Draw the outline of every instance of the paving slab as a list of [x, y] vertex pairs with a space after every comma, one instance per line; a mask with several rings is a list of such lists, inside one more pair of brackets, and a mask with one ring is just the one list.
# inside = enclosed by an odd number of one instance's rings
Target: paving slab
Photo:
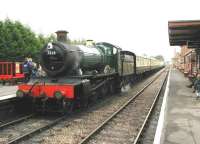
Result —
[[200, 144], [200, 99], [196, 99], [196, 95], [197, 94], [193, 93], [193, 89], [186, 86], [190, 84], [189, 80], [182, 74], [182, 73], [175, 69], [171, 70], [169, 85], [169, 91], [167, 99], [167, 105], [165, 115], [165, 122], [163, 130], [163, 137], [161, 143], [164, 144]]
[[[16, 94], [17, 88], [17, 86], [0, 86], [0, 93], [0, 100], [6, 98], [7, 95], [9, 99], [10, 96], [11, 97]], [[1, 98], [1, 97], [5, 97], [3, 98]]]

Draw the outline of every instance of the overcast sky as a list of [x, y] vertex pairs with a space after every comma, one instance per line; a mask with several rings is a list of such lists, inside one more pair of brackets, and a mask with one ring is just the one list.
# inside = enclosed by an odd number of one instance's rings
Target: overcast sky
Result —
[[161, 54], [168, 60], [174, 55], [174, 48], [169, 46], [168, 35], [168, 20], [187, 20], [200, 19], [200, 2], [197, 0], [190, 0], [186, 1], [182, 0], [0, 0], [0, 21], [7, 17], [13, 20], [19, 20], [24, 24], [30, 26], [33, 31], [47, 35], [53, 33], [58, 30], [65, 30], [69, 31], [69, 37], [72, 39], [94, 39], [96, 42], [103, 41], [109, 42], [119, 46], [124, 49], [134, 52], [139, 55], [146, 54], [150, 56]]

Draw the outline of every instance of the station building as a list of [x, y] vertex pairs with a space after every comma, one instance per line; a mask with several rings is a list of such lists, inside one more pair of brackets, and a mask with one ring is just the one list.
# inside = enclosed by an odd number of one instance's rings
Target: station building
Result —
[[179, 56], [175, 56], [176, 66], [177, 67], [186, 75], [184, 76], [188, 76], [189, 78], [196, 77], [199, 72], [200, 74], [200, 21], [170, 21], [168, 25], [169, 29], [169, 41], [171, 46], [179, 46], [181, 47], [181, 51]]
[[190, 78], [195, 78], [200, 71], [200, 21], [170, 21], [168, 25], [169, 31], [169, 41], [171, 46], [181, 46], [181, 52], [176, 54], [173, 60], [174, 64], [174, 68], [171, 68], [168, 80], [163, 103], [161, 110], [156, 133], [154, 140], [154, 144], [196, 144], [200, 142], [200, 137], [199, 133], [200, 129], [200, 98], [198, 98], [193, 89], [186, 86], [190, 83], [186, 76]]

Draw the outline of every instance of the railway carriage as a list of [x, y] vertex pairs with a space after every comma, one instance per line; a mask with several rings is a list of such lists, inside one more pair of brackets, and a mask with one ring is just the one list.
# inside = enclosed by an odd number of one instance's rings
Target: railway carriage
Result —
[[4, 85], [6, 83], [4, 82], [9, 82], [14, 83], [18, 81], [23, 81], [24, 77], [23, 71], [22, 68], [22, 63], [18, 62], [14, 62], [0, 61], [0, 83], [1, 81]]
[[104, 42], [97, 43], [93, 45], [83, 46], [85, 45], [70, 45], [66, 43], [66, 31], [60, 31], [56, 33], [58, 34], [58, 41], [49, 43], [45, 45], [41, 51], [41, 64], [44, 71], [46, 72], [47, 76], [41, 78], [31, 79], [28, 83], [19, 85], [17, 93], [17, 97], [23, 99], [30, 99], [35, 109], [43, 110], [52, 106], [53, 106], [53, 110], [57, 109], [61, 109], [63, 111], [71, 111], [75, 107], [86, 107], [89, 101], [92, 101], [105, 96], [109, 93], [119, 92], [124, 85], [130, 82], [133, 82], [137, 76], [142, 72], [138, 73], [137, 68], [142, 67], [142, 71], [145, 72], [161, 68], [163, 65], [157, 65], [156, 61], [152, 64], [150, 59], [142, 59], [145, 61], [138, 65], [137, 64], [137, 58], [135, 54], [129, 51], [124, 51], [117, 46]]
[[151, 61], [151, 59], [150, 58], [146, 58], [139, 56], [138, 55], [136, 59], [137, 63], [137, 73], [139, 74], [144, 73], [148, 71], [150, 71], [151, 67], [150, 69]]
[[151, 71], [160, 67], [164, 65], [164, 62], [156, 59], [154, 58], [146, 58], [141, 56], [137, 56], [136, 59], [136, 69], [137, 69], [136, 73], [139, 74], [143, 74], [147, 72]]

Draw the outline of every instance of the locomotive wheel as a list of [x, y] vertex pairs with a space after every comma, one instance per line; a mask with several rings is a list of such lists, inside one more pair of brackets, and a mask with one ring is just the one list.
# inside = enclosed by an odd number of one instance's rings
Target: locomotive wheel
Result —
[[109, 86], [109, 90], [110, 94], [114, 94], [116, 91], [115, 92], [115, 87], [113, 82], [111, 82]]
[[105, 97], [108, 93], [108, 91], [109, 89], [107, 84], [104, 84], [101, 89], [101, 92], [100, 97]]
[[89, 101], [89, 96], [88, 95], [83, 93], [81, 96], [80, 103], [80, 107], [83, 109], [88, 107]]
[[122, 89], [123, 85], [123, 84], [122, 80], [121, 82], [118, 82], [115, 87], [116, 87], [115, 90], [116, 93], [120, 93]]
[[73, 112], [74, 106], [74, 101], [72, 100], [63, 99], [62, 104], [63, 110], [63, 114], [67, 114], [68, 112], [68, 114]]
[[89, 97], [89, 102], [93, 103], [97, 101], [98, 97], [98, 94], [97, 93], [93, 93], [92, 96]]
[[86, 82], [82, 84], [82, 93], [80, 97], [80, 105], [82, 109], [83, 107], [83, 109], [88, 107], [89, 101], [89, 99], [91, 95], [91, 87], [90, 82]]

